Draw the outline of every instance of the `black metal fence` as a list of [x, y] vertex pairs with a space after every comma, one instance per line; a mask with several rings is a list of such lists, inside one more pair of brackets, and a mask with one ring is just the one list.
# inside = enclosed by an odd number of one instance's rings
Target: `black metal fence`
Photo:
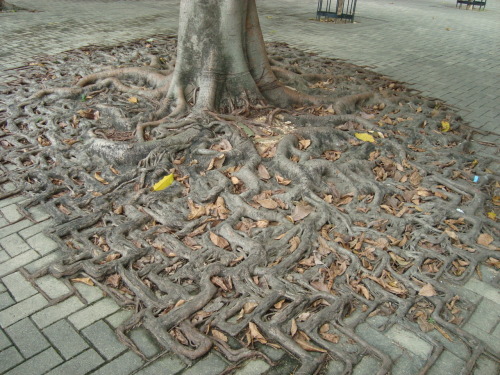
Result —
[[[353, 22], [355, 13], [357, 0], [319, 0], [316, 18], [320, 21], [323, 16], [326, 20], [331, 19], [338, 19], [347, 22]], [[332, 5], [336, 6], [332, 9]]]
[[479, 8], [479, 10], [484, 9], [486, 5], [486, 0], [457, 0], [456, 5], [457, 7], [458, 5], [460, 9], [463, 6], [461, 5], [466, 5], [467, 9], [473, 8], [471, 9], [474, 9], [477, 5]]

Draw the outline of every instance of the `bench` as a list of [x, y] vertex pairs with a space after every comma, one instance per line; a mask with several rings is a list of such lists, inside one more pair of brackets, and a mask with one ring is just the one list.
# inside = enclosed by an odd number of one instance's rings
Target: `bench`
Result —
[[466, 9], [471, 9], [468, 7], [471, 7], [471, 5], [473, 10], [475, 6], [479, 6], [479, 10], [481, 10], [482, 7], [484, 11], [484, 9], [486, 5], [486, 0], [457, 0], [456, 4], [456, 8], [457, 7], [461, 8], [464, 3], [467, 7]]

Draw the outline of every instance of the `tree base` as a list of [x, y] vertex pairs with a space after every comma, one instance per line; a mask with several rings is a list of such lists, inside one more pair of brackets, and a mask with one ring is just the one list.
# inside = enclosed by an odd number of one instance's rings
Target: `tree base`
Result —
[[[378, 314], [385, 329], [396, 323], [416, 332], [436, 329], [462, 341], [472, 350], [495, 353], [459, 327], [473, 305], [457, 288], [481, 266], [498, 268], [498, 222], [487, 212], [499, 213], [491, 198], [498, 195], [497, 174], [492, 174], [498, 160], [474, 153], [466, 125], [442, 103], [419, 96], [402, 85], [356, 66], [303, 53], [280, 43], [269, 46], [274, 72], [289, 85], [297, 85], [305, 95], [344, 98], [331, 103], [278, 108], [252, 100], [225, 113], [202, 112], [180, 118], [163, 116], [160, 92], [167, 82], [175, 48], [174, 38], [158, 38], [108, 50], [85, 49], [48, 59], [24, 72], [3, 92], [6, 104], [0, 107], [5, 184], [9, 180], [32, 197], [25, 208], [42, 203], [58, 224], [48, 232], [64, 251], [63, 258], [32, 276], [50, 273], [58, 277], [87, 276], [122, 306], [134, 311], [133, 317], [118, 329], [119, 337], [136, 351], [126, 332], [142, 324], [166, 350], [178, 354], [189, 363], [215, 347], [235, 364], [257, 356], [273, 362], [258, 350], [262, 344], [284, 349], [301, 363], [296, 373], [315, 374], [328, 360], [337, 362], [347, 371], [368, 355], [379, 361], [379, 373], [387, 373], [393, 364], [389, 356], [360, 338], [355, 327]], [[51, 77], [50, 87], [70, 86], [76, 74], [81, 87], [43, 92], [29, 101], [19, 100], [43, 84], [44, 77]], [[176, 181], [163, 191], [152, 191], [151, 186], [172, 172]], [[126, 66], [111, 73], [80, 79], [109, 64]], [[135, 68], [154, 61], [151, 67]]]

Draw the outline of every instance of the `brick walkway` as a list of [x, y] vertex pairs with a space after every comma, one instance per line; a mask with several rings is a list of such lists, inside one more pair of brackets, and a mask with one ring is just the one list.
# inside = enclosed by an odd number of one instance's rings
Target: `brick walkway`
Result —
[[[357, 64], [366, 65], [395, 79], [411, 83], [426, 95], [440, 98], [456, 107], [473, 126], [483, 131], [499, 131], [500, 78], [500, 6], [498, 1], [490, 1], [485, 12], [455, 10], [454, 1], [408, 0], [359, 0], [356, 24], [342, 25], [313, 22], [315, 1], [285, 0], [260, 0], [259, 6], [263, 28], [267, 40], [282, 41], [326, 56], [345, 59]], [[30, 284], [24, 272], [32, 272], [58, 257], [57, 245], [42, 233], [53, 223], [40, 206], [30, 210], [35, 222], [24, 219], [17, 209], [24, 199], [19, 194], [0, 200], [0, 374], [171, 374], [218, 374], [229, 365], [215, 351], [190, 367], [174, 356], [162, 353], [160, 348], [144, 330], [135, 328], [129, 336], [149, 359], [144, 361], [116, 339], [114, 329], [129, 316], [96, 288], [77, 283], [75, 292], [69, 284], [47, 275]], [[0, 84], [14, 73], [8, 70], [24, 65], [37, 55], [52, 54], [87, 45], [112, 45], [160, 33], [175, 33], [179, 1], [167, 0], [114, 1], [110, 0], [11, 0], [15, 5], [39, 11], [0, 14]], [[384, 332], [376, 330], [383, 316], [370, 319], [356, 330], [358, 335], [390, 356], [395, 363], [393, 374], [417, 374], [431, 354], [442, 348], [442, 352], [429, 374], [459, 373], [473, 356], [459, 340], [449, 341], [435, 330], [419, 337], [400, 324]], [[498, 356], [500, 352], [500, 298], [498, 272], [482, 267], [482, 281], [474, 277], [456, 293], [477, 306], [462, 328], [478, 338]], [[289, 374], [291, 366], [284, 352], [268, 348], [268, 355], [280, 365], [272, 370], [264, 361], [253, 360], [236, 374]], [[480, 354], [473, 373], [483, 375], [498, 374], [500, 367], [492, 358]], [[375, 364], [368, 357], [355, 368], [354, 374], [373, 374]], [[499, 142], [498, 135], [484, 135], [484, 141]], [[333, 361], [326, 373], [338, 374]], [[3, 192], [13, 191], [14, 186], [2, 184]]]

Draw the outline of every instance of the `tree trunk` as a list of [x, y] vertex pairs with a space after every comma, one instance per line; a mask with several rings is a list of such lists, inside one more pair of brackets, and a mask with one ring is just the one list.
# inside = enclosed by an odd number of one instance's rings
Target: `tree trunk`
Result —
[[180, 113], [188, 108], [188, 103], [192, 105], [194, 112], [205, 110], [228, 111], [246, 104], [264, 99], [280, 106], [287, 106], [297, 99], [293, 92], [279, 83], [271, 69], [266, 52], [258, 18], [255, 0], [181, 0], [177, 59], [168, 96], [169, 100], [176, 99], [176, 112]]

